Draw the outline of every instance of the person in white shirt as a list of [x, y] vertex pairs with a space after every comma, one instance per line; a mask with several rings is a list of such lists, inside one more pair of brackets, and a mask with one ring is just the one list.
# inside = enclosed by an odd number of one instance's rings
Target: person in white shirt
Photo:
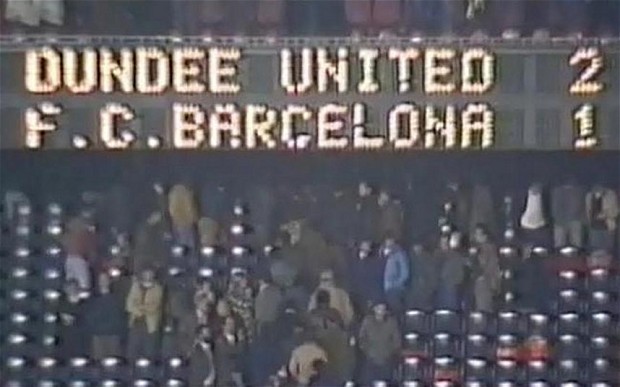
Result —
[[72, 280], [76, 280], [81, 290], [89, 290], [91, 287], [91, 278], [90, 269], [87, 261], [82, 257], [78, 255], [73, 254], [69, 254], [65, 261], [65, 280], [68, 281]]
[[520, 219], [520, 224], [523, 236], [527, 243], [534, 247], [536, 246], [545, 247], [548, 243], [548, 220], [547, 220], [544, 208], [544, 199], [542, 186], [538, 184], [532, 184], [528, 190], [525, 206], [525, 209]]

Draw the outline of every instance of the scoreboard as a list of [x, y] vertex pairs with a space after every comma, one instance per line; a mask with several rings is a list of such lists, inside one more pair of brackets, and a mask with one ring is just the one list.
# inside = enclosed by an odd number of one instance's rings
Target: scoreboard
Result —
[[136, 150], [193, 149], [207, 152], [216, 150], [369, 151], [375, 150], [409, 152], [424, 150], [525, 150], [620, 149], [620, 42], [616, 40], [562, 40], [534, 41], [369, 39], [365, 40], [332, 39], [218, 40], [155, 38], [127, 39], [97, 38], [59, 38], [52, 41], [33, 40], [19, 43], [3, 40], [0, 49], [0, 148], [41, 150], [64, 149], [132, 151]]

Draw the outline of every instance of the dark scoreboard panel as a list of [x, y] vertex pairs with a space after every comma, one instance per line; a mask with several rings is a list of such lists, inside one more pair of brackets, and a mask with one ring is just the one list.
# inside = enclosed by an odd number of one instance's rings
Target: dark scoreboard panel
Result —
[[2, 42], [0, 49], [0, 147], [6, 149], [198, 149], [206, 151], [217, 149], [356, 150], [534, 150], [607, 149], [620, 150], [620, 43], [616, 41], [563, 41], [533, 42], [376, 40], [372, 41], [321, 40], [239, 41], [105, 40], [58, 39], [54, 42]]

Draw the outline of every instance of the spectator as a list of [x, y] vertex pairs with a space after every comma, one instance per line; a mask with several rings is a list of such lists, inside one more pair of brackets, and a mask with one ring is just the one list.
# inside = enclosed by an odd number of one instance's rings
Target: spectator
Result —
[[421, 244], [415, 244], [412, 249], [410, 264], [412, 274], [410, 284], [408, 297], [408, 306], [428, 310], [432, 308], [435, 292], [439, 279], [440, 262], [438, 262], [437, 257]]
[[540, 279], [548, 275], [548, 258], [545, 252], [525, 251], [524, 258], [516, 267], [514, 276], [516, 280], [515, 286], [516, 290], [515, 294], [517, 298], [516, 300], [518, 307], [526, 311], [543, 312], [547, 312], [550, 302], [550, 288], [549, 281], [544, 281]]
[[91, 283], [91, 277], [89, 264], [87, 262], [82, 256], [73, 254], [69, 254], [65, 261], [65, 280], [68, 281], [75, 280], [80, 288], [86, 290], [90, 289]]
[[497, 230], [495, 214], [495, 207], [491, 193], [488, 187], [477, 183], [472, 189], [471, 200], [471, 211], [468, 231], [470, 236], [472, 237], [478, 225], [483, 225], [490, 234], [494, 235]]
[[528, 190], [525, 206], [525, 209], [520, 220], [520, 224], [524, 235], [523, 236], [526, 242], [535, 247], [537, 246], [542, 247], [546, 246], [547, 242], [546, 228], [548, 224], [544, 208], [543, 193], [542, 185], [537, 184], [533, 184]]
[[352, 291], [352, 297], [358, 312], [363, 316], [368, 312], [372, 301], [381, 298], [384, 292], [383, 285], [383, 281], [385, 266], [385, 262], [379, 256], [377, 252], [372, 246], [371, 241], [362, 241], [359, 246], [359, 250], [356, 257], [349, 266], [351, 279], [350, 280]]
[[284, 258], [282, 253], [277, 252], [271, 255], [272, 259], [270, 266], [270, 273], [271, 277], [276, 285], [283, 289], [287, 289], [292, 287], [295, 283], [297, 278], [298, 272], [296, 267], [288, 260]]
[[[266, 186], [257, 186], [252, 191], [253, 195], [250, 204], [250, 215], [252, 219], [252, 223], [254, 228], [254, 232], [255, 240], [258, 245], [265, 245], [271, 242], [275, 227], [275, 210], [276, 204], [273, 191]], [[267, 3], [271, 0], [267, 0], [265, 2]]]
[[152, 269], [145, 269], [139, 275], [139, 277], [134, 279], [126, 301], [126, 310], [129, 316], [128, 357], [134, 359], [144, 356], [149, 357], [155, 354], [160, 323], [162, 307], [162, 301], [163, 291], [161, 286], [156, 282], [155, 273]]
[[311, 311], [309, 318], [311, 327], [316, 336], [317, 342], [325, 351], [330, 362], [323, 369], [321, 379], [329, 385], [342, 385], [352, 377], [354, 365], [354, 354], [352, 348], [350, 347], [347, 333], [344, 329], [344, 324], [338, 311], [330, 307], [330, 297], [328, 292], [324, 290], [320, 290], [317, 294], [317, 308]]
[[586, 211], [589, 229], [589, 246], [592, 251], [599, 250], [611, 251], [613, 247], [614, 233], [616, 231], [618, 214], [619, 214], [618, 201], [615, 192], [600, 185], [596, 185], [586, 196]]
[[[166, 335], [170, 342], [167, 348], [162, 348], [162, 353], [169, 357], [179, 356], [181, 354], [188, 354], [194, 342], [196, 329], [200, 324], [194, 309], [192, 297], [183, 286], [176, 285], [168, 287], [166, 307], [166, 318], [167, 324], [164, 326]], [[164, 341], [161, 346], [164, 347]]]
[[308, 289], [312, 289], [318, 283], [320, 274], [326, 270], [333, 270], [342, 269], [344, 261], [343, 257], [338, 249], [328, 243], [321, 233], [316, 230], [305, 220], [295, 220], [282, 226], [283, 230], [288, 233], [289, 239], [289, 243], [284, 246], [281, 252], [284, 258], [292, 264], [298, 271], [300, 283]]
[[197, 328], [196, 335], [196, 339], [189, 357], [189, 378], [191, 386], [208, 387], [214, 387], [216, 382], [216, 370], [211, 331], [208, 326], [202, 325]]
[[217, 304], [217, 298], [211, 281], [207, 279], [202, 279], [197, 282], [196, 288], [193, 299], [197, 320], [200, 325], [207, 325], [211, 322], [215, 308]]
[[344, 322], [340, 313], [335, 309], [330, 306], [330, 295], [328, 291], [321, 289], [316, 292], [316, 307], [310, 310], [310, 314], [309, 317], [311, 326], [316, 330], [329, 329], [332, 327], [336, 327], [342, 329], [344, 328]]
[[376, 234], [383, 240], [389, 236], [399, 240], [402, 238], [404, 218], [403, 211], [400, 202], [392, 199], [388, 191], [383, 189], [379, 194], [378, 199], [378, 229]]
[[168, 210], [170, 215], [172, 230], [172, 234], [175, 241], [180, 244], [191, 249], [196, 248], [196, 224], [198, 220], [198, 214], [195, 200], [193, 192], [188, 188], [182, 185], [175, 185], [170, 191], [168, 196], [169, 200], [169, 206]]
[[585, 216], [585, 206], [584, 193], [581, 187], [570, 181], [562, 185], [555, 187], [552, 192], [552, 209], [551, 213], [554, 224], [554, 244], [555, 248], [561, 248], [566, 246], [583, 247], [583, 223]]
[[136, 233], [136, 238], [134, 251], [132, 256], [133, 258], [132, 267], [134, 273], [139, 273], [147, 268], [162, 269], [167, 262], [169, 251], [167, 244], [164, 238], [165, 232], [165, 227], [163, 214], [159, 212], [152, 213], [144, 224], [140, 226]]
[[439, 253], [441, 265], [436, 305], [441, 308], [453, 310], [459, 310], [461, 303], [461, 293], [466, 273], [467, 263], [467, 258], [460, 252], [462, 235], [457, 232], [453, 232], [447, 240], [443, 238]]
[[76, 280], [82, 290], [89, 290], [91, 287], [91, 276], [89, 259], [94, 259], [94, 250], [96, 243], [94, 239], [94, 235], [86, 224], [79, 218], [74, 218], [69, 223], [65, 237], [63, 241], [67, 253], [67, 257], [65, 263], [65, 281]]
[[244, 270], [238, 272], [233, 272], [231, 278], [226, 296], [226, 300], [229, 304], [230, 308], [234, 315], [238, 316], [243, 324], [243, 328], [245, 331], [246, 340], [251, 341], [254, 333], [254, 302], [253, 291], [248, 282], [247, 274]]
[[364, 356], [363, 381], [365, 385], [370, 385], [374, 381], [380, 381], [391, 382], [401, 347], [401, 338], [397, 323], [395, 319], [387, 314], [387, 309], [385, 303], [379, 302], [373, 306], [373, 314], [365, 317], [360, 328], [359, 339], [359, 346]]
[[501, 275], [497, 251], [497, 247], [491, 242], [489, 234], [483, 225], [478, 225], [473, 234], [474, 238], [474, 242], [477, 249], [477, 264], [478, 272], [474, 276], [474, 287], [475, 309], [479, 311], [490, 312], [494, 310], [493, 303], [500, 289], [500, 285]]
[[372, 192], [372, 188], [365, 182], [361, 182], [358, 187], [358, 196], [356, 200], [356, 207], [355, 222], [356, 228], [355, 236], [357, 240], [372, 240], [372, 238], [376, 237], [375, 232], [377, 216], [378, 216], [378, 205]]
[[447, 185], [443, 203], [447, 218], [448, 226], [461, 232], [466, 232], [470, 224], [470, 195], [468, 190], [462, 185], [456, 182], [452, 182]]
[[201, 246], [207, 246], [212, 247], [217, 245], [220, 240], [220, 227], [217, 221], [213, 218], [206, 216], [200, 218], [197, 225], [199, 240]]
[[126, 324], [123, 307], [123, 301], [119, 292], [111, 288], [111, 281], [107, 272], [103, 271], [98, 275], [98, 292], [89, 303], [87, 315], [89, 329], [92, 335], [91, 348], [92, 356], [96, 359], [100, 360], [106, 357], [121, 356], [121, 342], [126, 328]]
[[5, 17], [8, 21], [18, 23], [30, 27], [37, 27], [43, 24], [50, 24], [56, 26], [61, 26], [64, 21], [65, 12], [64, 1], [60, 0], [32, 1], [18, 0], [6, 0]]
[[288, 369], [290, 374], [296, 383], [300, 386], [309, 386], [311, 381], [316, 375], [316, 371], [314, 366], [316, 361], [320, 360], [324, 362], [328, 361], [327, 355], [323, 349], [314, 340], [309, 337], [306, 337], [301, 344], [293, 350], [290, 360], [288, 364]]
[[242, 372], [246, 347], [246, 338], [242, 330], [238, 326], [234, 317], [229, 316], [224, 319], [222, 330], [215, 341], [215, 352], [216, 372], [217, 378], [216, 385], [223, 387], [238, 387], [243, 386], [243, 376]]
[[324, 290], [329, 294], [330, 304], [331, 308], [335, 309], [340, 315], [345, 327], [348, 327], [352, 322], [354, 317], [354, 313], [350, 298], [347, 292], [343, 289], [335, 285], [334, 274], [332, 271], [328, 270], [321, 273], [320, 282], [319, 286], [311, 296], [308, 308], [309, 312], [317, 308], [317, 296], [320, 291]]
[[282, 306], [284, 298], [281, 290], [277, 286], [273, 284], [270, 278], [263, 278], [259, 280], [259, 289], [256, 297], [254, 306], [256, 322], [256, 329], [259, 336], [265, 331], [269, 331], [275, 328], [275, 324]]
[[88, 327], [85, 323], [87, 303], [82, 296], [79, 284], [76, 280], [68, 280], [65, 285], [65, 297], [62, 301], [59, 307], [60, 324], [59, 341], [59, 348], [62, 358], [69, 358], [87, 355], [88, 351], [87, 347], [90, 340]]
[[406, 287], [408, 283], [410, 275], [409, 260], [405, 252], [396, 242], [393, 236], [388, 236], [385, 240], [381, 249], [381, 253], [385, 260], [385, 267], [383, 285], [388, 304], [395, 314], [399, 314], [403, 309], [403, 304]]

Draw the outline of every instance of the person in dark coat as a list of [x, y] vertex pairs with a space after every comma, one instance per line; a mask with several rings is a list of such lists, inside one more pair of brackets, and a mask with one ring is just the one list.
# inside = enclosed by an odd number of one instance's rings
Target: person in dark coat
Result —
[[243, 370], [247, 346], [247, 341], [242, 329], [238, 329], [236, 319], [230, 316], [225, 319], [222, 331], [215, 340], [215, 348], [216, 370], [217, 380], [216, 385], [219, 387], [239, 386], [243, 385]]
[[373, 306], [373, 313], [365, 317], [362, 323], [359, 334], [359, 344], [364, 356], [363, 380], [365, 385], [369, 385], [374, 381], [384, 381], [390, 383], [393, 377], [393, 372], [398, 361], [401, 347], [401, 336], [396, 319], [388, 315], [386, 304], [380, 301]]
[[87, 322], [86, 311], [88, 307], [87, 301], [82, 297], [78, 282], [74, 280], [70, 280], [65, 285], [65, 297], [62, 301], [59, 307], [60, 324], [59, 343], [60, 352], [63, 358], [68, 358], [88, 355], [88, 346], [90, 338]]
[[490, 235], [483, 225], [478, 225], [475, 230], [473, 235], [476, 249], [477, 249], [477, 263], [475, 266], [479, 268], [478, 272], [474, 276], [474, 292], [475, 306], [478, 311], [492, 312], [494, 307], [494, 301], [500, 290], [501, 273], [499, 263], [498, 252], [497, 248], [490, 239]]
[[616, 231], [617, 227], [618, 218], [620, 211], [616, 194], [613, 190], [604, 187], [600, 185], [595, 185], [591, 191], [587, 193], [585, 201], [587, 219], [588, 221], [588, 235], [589, 247], [591, 251], [602, 250], [611, 251], [613, 247], [613, 236]]
[[436, 305], [442, 308], [453, 310], [458, 310], [462, 302], [462, 292], [468, 264], [468, 260], [460, 250], [461, 246], [461, 234], [457, 232], [453, 232], [448, 239], [443, 241], [444, 245], [440, 249], [438, 256], [441, 261], [441, 265]]
[[495, 206], [490, 189], [486, 185], [476, 184], [473, 188], [471, 194], [471, 207], [469, 223], [469, 230], [468, 230], [470, 237], [474, 234], [476, 227], [481, 223], [493, 235], [497, 230], [497, 225], [495, 211]]
[[351, 295], [359, 316], [363, 316], [368, 312], [372, 301], [383, 297], [383, 275], [385, 268], [385, 260], [382, 260], [370, 241], [366, 240], [361, 242], [358, 249], [357, 256], [351, 261], [349, 273], [350, 279]]
[[254, 309], [256, 324], [256, 329], [259, 335], [266, 330], [274, 329], [273, 328], [284, 300], [284, 296], [280, 288], [273, 284], [271, 279], [266, 276], [259, 280], [259, 290], [254, 302]]
[[553, 222], [554, 248], [561, 248], [566, 246], [583, 247], [583, 226], [585, 219], [585, 194], [583, 188], [569, 181], [566, 183], [556, 187], [552, 190], [551, 199], [551, 214]]
[[367, 240], [376, 237], [375, 232], [378, 213], [378, 204], [370, 186], [365, 182], [360, 182], [358, 189], [358, 196], [356, 200], [355, 213], [355, 240]]
[[121, 343], [123, 335], [127, 328], [122, 295], [116, 289], [112, 289], [109, 276], [106, 272], [101, 272], [98, 277], [98, 288], [99, 292], [93, 297], [89, 303], [86, 317], [88, 321], [87, 324], [92, 335], [91, 352], [93, 357], [100, 360], [106, 357], [116, 356], [120, 356], [121, 352]]
[[323, 371], [322, 379], [331, 381], [327, 385], [342, 385], [352, 377], [355, 362], [353, 349], [350, 347], [347, 333], [344, 328], [344, 323], [338, 311], [330, 307], [330, 295], [327, 291], [321, 290], [317, 292], [317, 304], [316, 308], [310, 311], [309, 319], [311, 330], [314, 334], [318, 343], [325, 351], [329, 360]]
[[549, 306], [550, 294], [551, 289], [548, 281], [541, 280], [541, 278], [546, 278], [549, 274], [549, 258], [544, 254], [539, 254], [532, 251], [526, 251], [524, 259], [516, 266], [515, 275], [516, 301], [520, 308], [527, 311], [546, 312]]
[[382, 189], [378, 196], [377, 202], [378, 206], [377, 227], [375, 234], [380, 240], [384, 240], [389, 237], [401, 240], [403, 235], [404, 217], [404, 213], [400, 202], [392, 198], [389, 192], [385, 189]]
[[440, 264], [437, 259], [437, 256], [431, 252], [421, 244], [414, 244], [411, 253], [411, 269], [412, 274], [407, 297], [407, 303], [409, 307], [418, 308], [429, 311], [432, 307], [436, 289], [438, 288]]
[[453, 182], [447, 185], [442, 205], [444, 206], [445, 215], [447, 215], [449, 225], [462, 232], [467, 232], [470, 222], [470, 196], [468, 190], [460, 184], [456, 182]]
[[216, 368], [213, 347], [211, 330], [206, 326], [201, 326], [197, 328], [196, 339], [189, 357], [189, 367], [190, 385], [198, 387], [212, 387], [216, 385]]

